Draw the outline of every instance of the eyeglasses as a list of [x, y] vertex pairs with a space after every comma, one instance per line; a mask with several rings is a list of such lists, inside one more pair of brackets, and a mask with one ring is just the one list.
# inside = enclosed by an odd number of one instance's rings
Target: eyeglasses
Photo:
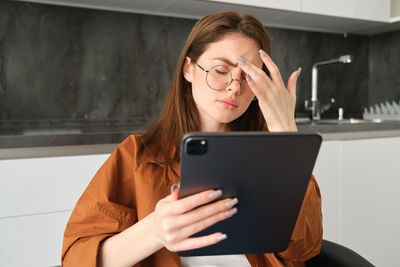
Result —
[[200, 69], [206, 72], [206, 82], [209, 87], [214, 90], [219, 91], [225, 90], [233, 81], [238, 81], [241, 89], [240, 92], [243, 97], [248, 100], [256, 100], [256, 97], [247, 83], [245, 77], [241, 82], [239, 79], [233, 78], [232, 74], [230, 70], [227, 66], [221, 65], [217, 65], [212, 67], [208, 70], [202, 67], [198, 64], [196, 64]]

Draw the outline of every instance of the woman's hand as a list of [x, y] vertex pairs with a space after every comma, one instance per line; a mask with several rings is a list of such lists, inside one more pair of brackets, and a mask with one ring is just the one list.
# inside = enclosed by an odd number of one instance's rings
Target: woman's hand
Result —
[[209, 190], [178, 200], [179, 187], [176, 187], [171, 194], [157, 203], [153, 216], [153, 228], [157, 234], [160, 241], [169, 251], [180, 251], [198, 248], [214, 244], [226, 238], [225, 234], [219, 232], [207, 236], [188, 238], [194, 234], [220, 221], [227, 219], [237, 212], [237, 208], [231, 208], [238, 203], [237, 198], [220, 200], [214, 203], [208, 204], [222, 195], [222, 190]]
[[267, 126], [270, 132], [297, 131], [294, 115], [295, 111], [296, 95], [296, 85], [297, 79], [301, 72], [301, 68], [291, 74], [286, 87], [283, 81], [279, 70], [267, 53], [260, 49], [259, 52], [262, 60], [268, 69], [271, 75], [271, 78], [261, 69], [240, 57], [238, 59], [239, 66], [247, 74], [246, 77], [247, 82], [250, 87], [259, 101], [259, 105], [267, 124]]
[[233, 199], [225, 199], [210, 204], [206, 204], [220, 197], [222, 194], [221, 190], [209, 190], [178, 200], [178, 196], [179, 188], [175, 188], [171, 194], [158, 202], [154, 211], [125, 230], [107, 239], [100, 243], [98, 258], [98, 266], [132, 266], [164, 247], [172, 251], [180, 251], [198, 248], [214, 244], [226, 238], [226, 235], [218, 232], [207, 236], [188, 238], [192, 235], [220, 221], [228, 218], [237, 212], [237, 208], [233, 208], [238, 202], [237, 198]]

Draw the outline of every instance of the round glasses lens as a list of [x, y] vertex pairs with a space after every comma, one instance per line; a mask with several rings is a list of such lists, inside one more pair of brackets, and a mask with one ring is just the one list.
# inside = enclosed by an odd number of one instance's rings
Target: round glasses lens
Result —
[[225, 66], [219, 65], [212, 67], [209, 71], [207, 75], [207, 83], [212, 89], [217, 90], [224, 90], [229, 83], [231, 81], [232, 77], [230, 70]]
[[[213, 67], [208, 71], [206, 78], [206, 81], [209, 87], [213, 89], [218, 91], [226, 89], [232, 81], [232, 74], [229, 69], [228, 67], [222, 65], [218, 65]], [[249, 86], [245, 78], [245, 76], [241, 82], [240, 81], [241, 91], [241, 95], [246, 99], [250, 101], [255, 100], [256, 100], [256, 98], [253, 92]], [[236, 81], [238, 81], [237, 78]]]

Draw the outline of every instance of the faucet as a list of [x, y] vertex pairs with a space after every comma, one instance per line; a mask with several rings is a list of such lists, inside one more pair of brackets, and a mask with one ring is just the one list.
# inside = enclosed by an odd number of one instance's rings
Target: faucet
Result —
[[[331, 104], [326, 105], [322, 107], [321, 106], [319, 99], [318, 101], [317, 92], [317, 88], [318, 84], [317, 82], [318, 70], [317, 68], [322, 65], [324, 65], [336, 63], [351, 63], [353, 59], [353, 56], [349, 55], [343, 55], [338, 58], [333, 59], [319, 62], [315, 63], [312, 68], [312, 82], [311, 101], [311, 105], [308, 99], [305, 102], [305, 106], [306, 110], [308, 110], [312, 112], [312, 119], [315, 120], [320, 120], [321, 114], [330, 108]], [[336, 102], [335, 101], [332, 97], [331, 102], [332, 103]]]

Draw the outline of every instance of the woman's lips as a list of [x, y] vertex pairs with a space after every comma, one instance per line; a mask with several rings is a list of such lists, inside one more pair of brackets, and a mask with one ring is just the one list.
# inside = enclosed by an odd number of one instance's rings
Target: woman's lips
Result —
[[226, 99], [228, 100], [217, 100], [217, 102], [225, 108], [231, 110], [236, 109], [238, 106], [234, 101], [230, 100]]

